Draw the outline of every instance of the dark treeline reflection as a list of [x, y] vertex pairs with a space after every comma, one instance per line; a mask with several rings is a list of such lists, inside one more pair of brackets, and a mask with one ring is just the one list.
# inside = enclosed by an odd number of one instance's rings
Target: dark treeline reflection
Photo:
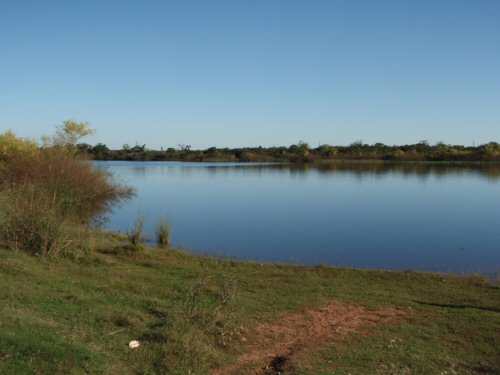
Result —
[[432, 176], [458, 175], [471, 174], [494, 180], [500, 179], [500, 165], [489, 164], [449, 164], [427, 163], [391, 163], [369, 162], [340, 162], [338, 163], [324, 163], [315, 165], [305, 164], [298, 165], [294, 164], [285, 167], [293, 171], [305, 173], [311, 170], [315, 170], [323, 174], [344, 173], [381, 176], [389, 174], [396, 174], [410, 176], [419, 176], [423, 177]]
[[500, 164], [486, 164], [476, 163], [472, 164], [428, 163], [400, 163], [378, 162], [344, 162], [337, 162], [306, 164], [264, 163], [160, 163], [151, 162], [146, 165], [170, 168], [180, 168], [186, 173], [194, 169], [202, 169], [212, 175], [219, 175], [238, 172], [262, 174], [267, 172], [299, 175], [314, 172], [326, 175], [338, 173], [365, 176], [381, 176], [392, 174], [402, 175], [410, 177], [414, 176], [419, 177], [459, 175], [476, 175], [493, 181], [500, 179]]
[[396, 175], [406, 177], [418, 177], [424, 179], [429, 177], [462, 176], [477, 176], [487, 180], [496, 181], [500, 179], [500, 164], [492, 163], [435, 163], [401, 162], [359, 161], [346, 161], [315, 163], [244, 163], [234, 162], [230, 163], [216, 162], [143, 162], [137, 164], [124, 161], [95, 161], [96, 165], [110, 166], [115, 167], [125, 166], [134, 170], [134, 178], [144, 178], [151, 168], [157, 168], [160, 174], [171, 173], [180, 170], [183, 175], [189, 175], [195, 171], [214, 176], [227, 175], [235, 173], [263, 175], [267, 173], [289, 175], [305, 175], [311, 172], [326, 176], [337, 174], [348, 175], [360, 177], [382, 177], [390, 175]]

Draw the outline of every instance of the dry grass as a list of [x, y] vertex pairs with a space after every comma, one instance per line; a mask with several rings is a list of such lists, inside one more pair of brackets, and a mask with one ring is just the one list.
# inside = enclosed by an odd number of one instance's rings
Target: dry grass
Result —
[[10, 248], [28, 250], [38, 254], [58, 256], [66, 252], [71, 248], [80, 248], [78, 232], [88, 226], [112, 205], [130, 197], [133, 193], [132, 189], [119, 185], [106, 171], [96, 168], [87, 160], [76, 157], [71, 153], [63, 150], [43, 149], [33, 153], [18, 153], [3, 161], [0, 166], [0, 219], [1, 227], [0, 234]]

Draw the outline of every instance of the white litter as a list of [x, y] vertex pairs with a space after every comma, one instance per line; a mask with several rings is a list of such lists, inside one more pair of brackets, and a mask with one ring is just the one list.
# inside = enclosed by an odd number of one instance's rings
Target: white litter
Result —
[[135, 340], [131, 340], [133, 341], [130, 341], [129, 346], [129, 348], [133, 349], [139, 347], [140, 345], [139, 341]]

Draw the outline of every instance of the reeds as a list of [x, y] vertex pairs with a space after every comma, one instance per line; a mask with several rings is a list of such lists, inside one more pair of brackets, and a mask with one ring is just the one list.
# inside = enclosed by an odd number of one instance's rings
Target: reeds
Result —
[[134, 250], [138, 251], [143, 249], [143, 243], [142, 245], [144, 227], [145, 219], [143, 216], [138, 216], [133, 224], [131, 229], [127, 234], [127, 238], [130, 244]]
[[166, 219], [160, 219], [157, 224], [155, 230], [156, 239], [159, 246], [159, 247], [164, 248], [168, 248], [170, 243], [170, 224], [168, 220]]

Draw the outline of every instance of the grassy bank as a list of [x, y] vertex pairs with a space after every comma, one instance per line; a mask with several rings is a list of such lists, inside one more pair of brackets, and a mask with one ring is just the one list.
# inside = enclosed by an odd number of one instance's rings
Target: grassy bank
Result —
[[[294, 359], [293, 372], [317, 374], [379, 373], [404, 374], [440, 373], [445, 374], [496, 373], [500, 372], [500, 289], [479, 278], [411, 272], [375, 271], [236, 262], [194, 256], [170, 250], [126, 251], [121, 244], [107, 242], [98, 245], [95, 255], [78, 260], [42, 258], [10, 250], [0, 250], [0, 374], [70, 374], [93, 373], [116, 374], [206, 373], [235, 362], [237, 357], [261, 344], [254, 328], [261, 323], [279, 321], [284, 315], [337, 301], [363, 307], [370, 310], [392, 306], [402, 312], [400, 319], [390, 324], [374, 326], [362, 334], [350, 334], [336, 341], [301, 349]], [[130, 340], [139, 340], [140, 346], [134, 350], [127, 347]]]

